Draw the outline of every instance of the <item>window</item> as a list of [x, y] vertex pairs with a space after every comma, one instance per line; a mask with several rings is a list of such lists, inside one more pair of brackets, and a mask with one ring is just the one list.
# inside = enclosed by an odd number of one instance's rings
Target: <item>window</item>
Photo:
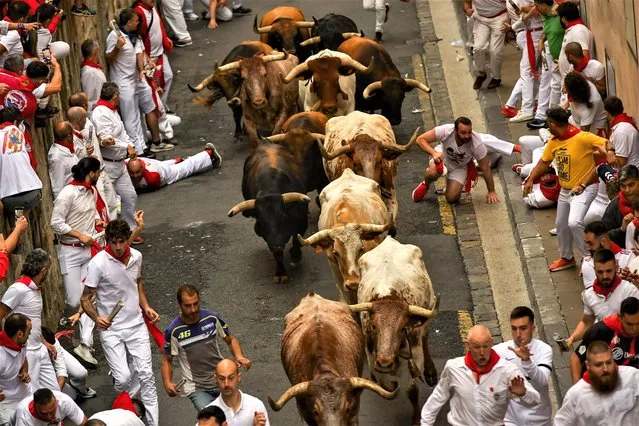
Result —
[[606, 88], [607, 96], [616, 96], [616, 91], [615, 70], [613, 64], [606, 51], [605, 58], [606, 64]]
[[637, 60], [637, 38], [635, 22], [635, 5], [634, 7], [635, 0], [624, 0], [625, 27], [626, 39], [631, 51]]

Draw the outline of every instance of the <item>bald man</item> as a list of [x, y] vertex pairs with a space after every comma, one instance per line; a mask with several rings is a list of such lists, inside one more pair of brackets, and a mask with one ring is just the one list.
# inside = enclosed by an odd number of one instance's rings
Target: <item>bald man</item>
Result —
[[540, 403], [540, 395], [527, 381], [517, 366], [501, 358], [492, 348], [494, 342], [490, 331], [484, 325], [475, 325], [469, 330], [466, 343], [467, 352], [465, 356], [452, 359], [446, 362], [438, 384], [422, 409], [421, 426], [434, 425], [438, 414], [442, 407], [450, 400], [450, 411], [447, 417], [449, 424], [475, 426], [498, 426], [504, 424], [504, 420], [510, 400], [514, 400], [525, 406], [531, 407]]
[[180, 158], [162, 161], [153, 159], [137, 157], [126, 161], [128, 173], [136, 190], [155, 190], [167, 185], [169, 185], [196, 174], [202, 173], [208, 170], [221, 167], [222, 162], [222, 158], [212, 143], [207, 143], [204, 150], [197, 154], [184, 159]]
[[64, 121], [55, 124], [54, 129], [54, 142], [51, 146], [48, 152], [48, 168], [54, 200], [56, 199], [62, 188], [72, 180], [71, 168], [78, 163], [79, 159], [75, 151], [73, 132], [70, 122]]
[[571, 65], [569, 70], [581, 73], [584, 77], [592, 82], [596, 87], [602, 98], [605, 97], [606, 88], [605, 71], [605, 67], [602, 63], [583, 54], [583, 50], [580, 44], [576, 42], [571, 42], [565, 45], [564, 52], [568, 61]]
[[209, 406], [217, 406], [223, 410], [227, 420], [228, 426], [270, 426], [266, 408], [260, 400], [239, 390], [239, 385], [241, 382], [241, 374], [236, 361], [229, 359], [224, 359], [217, 364], [215, 374], [215, 378], [220, 394]]

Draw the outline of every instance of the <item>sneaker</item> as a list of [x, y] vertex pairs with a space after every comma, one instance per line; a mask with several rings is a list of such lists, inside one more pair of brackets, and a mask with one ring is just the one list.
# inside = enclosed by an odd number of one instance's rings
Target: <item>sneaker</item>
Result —
[[518, 164], [513, 164], [512, 168], [511, 168], [513, 172], [518, 173], [516, 174], [521, 174], [521, 172], [523, 165], [522, 163], [516, 163]]
[[179, 48], [189, 46], [193, 44], [193, 43], [192, 39], [188, 38], [189, 39], [182, 40], [178, 40], [174, 42], [174, 46]]
[[412, 199], [414, 202], [418, 202], [422, 200], [424, 198], [428, 191], [429, 187], [423, 180], [412, 192]]
[[74, 348], [73, 352], [81, 359], [87, 363], [97, 367], [98, 361], [93, 357], [92, 353], [92, 349], [87, 346], [83, 344], [81, 344]]
[[390, 10], [390, 5], [389, 3], [385, 3], [385, 15], [384, 22], [385, 24], [388, 20], [388, 18]]
[[487, 86], [487, 89], [493, 89], [498, 87], [501, 86], [501, 79], [494, 79], [493, 77]]
[[502, 109], [501, 111], [503, 115], [509, 118], [515, 117], [519, 112], [519, 109], [505, 105]]
[[379, 43], [383, 42], [382, 41], [383, 33], [379, 31], [376, 31], [375, 34], [375, 41]]
[[532, 130], [537, 130], [543, 128], [547, 128], [548, 126], [546, 120], [536, 119], [535, 119], [527, 123], [527, 127]]
[[241, 7], [233, 8], [232, 11], [234, 16], [243, 16], [248, 15], [252, 13], [252, 9], [243, 7], [244, 6], [239, 6]]
[[487, 78], [487, 75], [485, 74], [483, 75], [477, 75], [477, 76], [473, 85], [473, 90], [480, 90], [484, 82]]
[[76, 389], [77, 395], [78, 397], [84, 399], [91, 399], [96, 397], [97, 396], [97, 392], [93, 389], [87, 386], [84, 391], [84, 392], [74, 387], [75, 391]]
[[555, 228], [553, 228], [549, 230], [549, 234], [553, 236], [556, 236], [557, 234], [557, 229]]
[[192, 12], [185, 14], [184, 15], [184, 19], [187, 21], [197, 21], [200, 19], [198, 15]]
[[158, 143], [152, 143], [150, 147], [149, 148], [150, 151], [155, 153], [160, 152], [169, 151], [174, 149], [174, 145], [163, 141], [162, 141]]
[[550, 265], [549, 270], [551, 272], [555, 272], [563, 270], [574, 267], [576, 266], [576, 262], [574, 258], [572, 259], [568, 259], [560, 258], [554, 262]]
[[210, 151], [210, 155], [212, 163], [212, 167], [215, 169], [221, 167], [222, 161], [222, 157], [217, 150], [214, 144], [212, 143], [207, 143], [205, 146], [205, 150]]
[[80, 7], [76, 7], [75, 5], [71, 8], [71, 12], [73, 15], [87, 17], [91, 17], [96, 15], [96, 11], [92, 9], [91, 9], [83, 3]]
[[208, 20], [210, 19], [210, 15], [208, 11], [203, 11], [202, 14], [202, 20]]
[[155, 159], [156, 157], [156, 155], [151, 152], [149, 148], [145, 148], [142, 154], [138, 155], [140, 157]]
[[131, 245], [139, 245], [144, 243], [144, 239], [140, 236], [139, 235], [135, 237], [131, 243]]
[[519, 123], [532, 120], [534, 119], [534, 114], [531, 112], [527, 112], [519, 111], [515, 116], [509, 119], [509, 122], [514, 123]]

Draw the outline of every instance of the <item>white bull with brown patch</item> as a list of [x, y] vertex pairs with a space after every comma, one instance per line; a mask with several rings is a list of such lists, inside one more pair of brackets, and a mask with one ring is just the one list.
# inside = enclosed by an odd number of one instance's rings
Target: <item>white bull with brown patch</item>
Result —
[[358, 260], [361, 255], [377, 246], [385, 236], [390, 224], [389, 212], [381, 195], [379, 184], [371, 179], [357, 175], [350, 169], [346, 169], [339, 178], [327, 185], [320, 195], [321, 212], [318, 225], [319, 231], [307, 239], [298, 237], [302, 244], [311, 246], [318, 252], [325, 251], [335, 279], [340, 297], [351, 303], [355, 303], [360, 279]]
[[419, 425], [420, 411], [418, 404], [418, 392], [417, 379], [424, 377], [427, 384], [434, 386], [437, 382], [437, 371], [430, 355], [428, 344], [428, 320], [437, 314], [439, 306], [439, 296], [435, 295], [429, 275], [424, 265], [422, 250], [416, 246], [400, 243], [392, 237], [387, 237], [376, 248], [361, 256], [359, 263], [361, 278], [357, 295], [358, 304], [350, 306], [352, 312], [359, 313], [366, 343], [366, 349], [370, 370], [374, 380], [388, 390], [393, 390], [399, 385], [398, 380], [407, 369], [411, 377], [407, 393], [413, 407], [413, 425]]

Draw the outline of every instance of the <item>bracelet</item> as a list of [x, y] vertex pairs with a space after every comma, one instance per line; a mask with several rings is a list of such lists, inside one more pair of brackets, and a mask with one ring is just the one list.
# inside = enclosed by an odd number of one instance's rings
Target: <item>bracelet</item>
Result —
[[25, 27], [24, 23], [20, 23], [18, 27], [20, 31], [22, 31], [26, 28]]
[[583, 183], [582, 183], [578, 186], [580, 186], [585, 190], [587, 187], [588, 186]]

